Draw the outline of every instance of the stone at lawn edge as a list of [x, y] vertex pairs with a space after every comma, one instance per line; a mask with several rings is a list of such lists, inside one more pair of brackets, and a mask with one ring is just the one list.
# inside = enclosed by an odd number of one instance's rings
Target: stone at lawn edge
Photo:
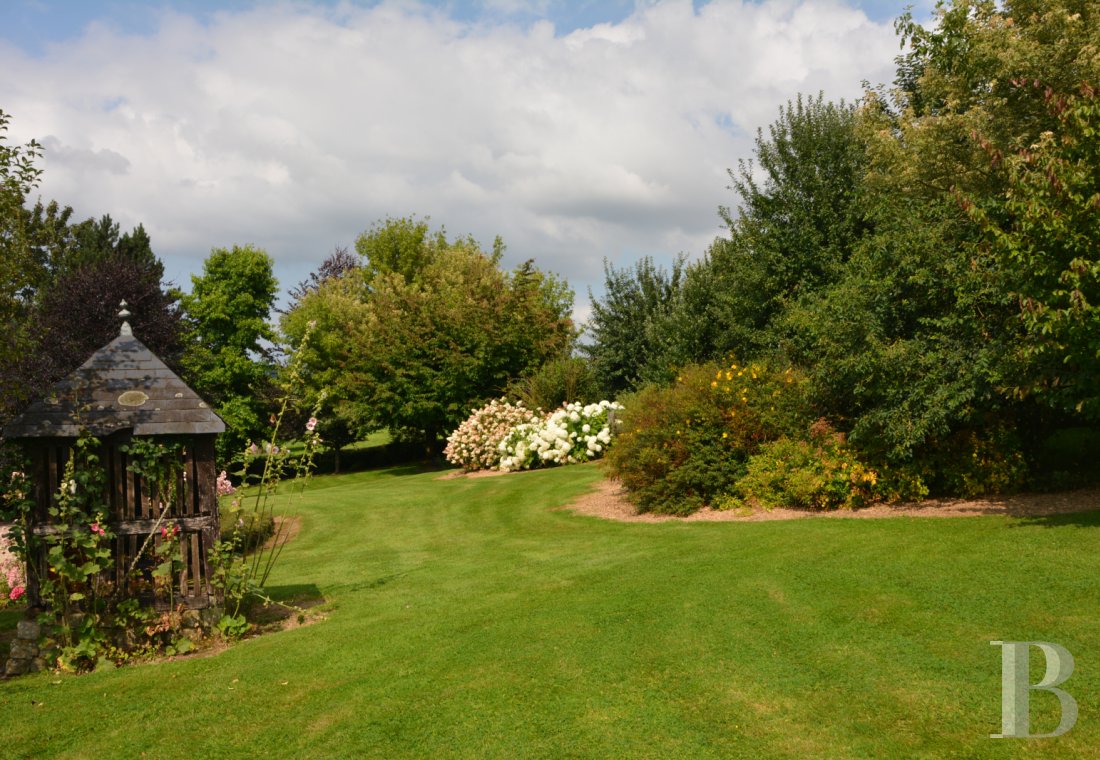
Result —
[[7, 661], [5, 669], [5, 676], [9, 677], [14, 676], [23, 675], [30, 672], [31, 662], [26, 660], [12, 658]]
[[17, 637], [21, 639], [32, 641], [37, 641], [41, 635], [41, 626], [37, 621], [25, 619], [19, 621], [17, 625]]
[[29, 660], [39, 656], [39, 648], [37, 643], [27, 641], [20, 639], [16, 639], [12, 641], [10, 648], [10, 660]]

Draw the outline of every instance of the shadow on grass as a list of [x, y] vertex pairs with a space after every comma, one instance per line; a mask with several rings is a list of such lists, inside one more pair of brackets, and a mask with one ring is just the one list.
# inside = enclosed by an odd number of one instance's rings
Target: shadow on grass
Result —
[[267, 587], [266, 591], [275, 603], [271, 604], [255, 603], [248, 607], [247, 618], [260, 629], [268, 629], [274, 627], [282, 627], [287, 622], [295, 618], [301, 624], [308, 611], [323, 604], [327, 601], [317, 586], [313, 584], [294, 584], [288, 585]]
[[1100, 527], [1100, 505], [1095, 510], [1070, 513], [1065, 513], [1045, 515], [1037, 515], [1022, 517], [1012, 523], [1012, 527], [1034, 527], [1057, 528], [1069, 527], [1090, 528]]
[[377, 469], [371, 471], [371, 475], [377, 477], [403, 477], [413, 475], [435, 472], [441, 472], [452, 467], [441, 463], [429, 462], [418, 462]]
[[366, 583], [359, 586], [359, 588], [371, 589], [380, 588], [409, 574], [420, 568], [414, 568], [412, 569], [380, 577], [372, 581]]
[[326, 601], [319, 588], [314, 584], [289, 584], [276, 586], [267, 586], [265, 590], [274, 601], [285, 604], [295, 604], [299, 606], [315, 606]]
[[374, 579], [352, 584], [340, 586], [339, 589], [344, 592], [355, 592], [365, 590], [371, 590], [381, 588], [395, 582], [412, 573], [422, 569], [422, 567], [414, 567], [409, 569], [383, 576]]

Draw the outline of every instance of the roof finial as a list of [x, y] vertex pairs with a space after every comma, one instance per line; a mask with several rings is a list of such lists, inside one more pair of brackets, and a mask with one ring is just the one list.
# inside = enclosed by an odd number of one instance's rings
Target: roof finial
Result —
[[120, 335], [129, 336], [133, 335], [131, 327], [127, 319], [131, 316], [131, 312], [127, 308], [127, 302], [123, 299], [120, 303], [121, 309], [117, 316], [124, 320], [123, 321], [120, 330]]

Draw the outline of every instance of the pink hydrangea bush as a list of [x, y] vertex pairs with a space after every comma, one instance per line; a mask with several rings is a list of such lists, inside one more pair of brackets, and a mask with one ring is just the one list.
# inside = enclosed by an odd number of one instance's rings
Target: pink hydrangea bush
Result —
[[514, 405], [503, 399], [493, 401], [476, 410], [448, 437], [444, 455], [448, 462], [460, 466], [467, 471], [498, 468], [501, 457], [500, 443], [518, 426], [539, 421], [543, 416], [523, 406], [521, 402]]

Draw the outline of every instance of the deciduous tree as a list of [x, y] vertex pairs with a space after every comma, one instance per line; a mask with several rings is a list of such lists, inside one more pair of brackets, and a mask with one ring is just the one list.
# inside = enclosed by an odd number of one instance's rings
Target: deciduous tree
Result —
[[646, 379], [660, 379], [661, 371], [654, 371], [654, 365], [660, 365], [663, 356], [661, 327], [678, 294], [684, 267], [684, 257], [676, 257], [669, 272], [658, 266], [647, 256], [631, 267], [616, 269], [605, 260], [605, 290], [601, 298], [592, 300], [592, 315], [586, 327], [589, 341], [583, 348], [603, 393], [612, 398], [625, 391], [632, 390]]
[[527, 262], [510, 273], [500, 270], [503, 245], [498, 241], [487, 256], [470, 237], [448, 240], [442, 230], [432, 233], [424, 223], [403, 219], [382, 222], [360, 237], [356, 248], [365, 258], [363, 267], [324, 282], [283, 319], [282, 328], [293, 346], [313, 323], [304, 370], [315, 390], [328, 389], [334, 415], [362, 433], [386, 427], [402, 438], [417, 440], [437, 452], [445, 435], [467, 417], [471, 410], [503, 392], [510, 381], [563, 354], [575, 336], [571, 320], [572, 293], [562, 281]]
[[277, 338], [268, 322], [278, 288], [273, 272], [273, 262], [266, 252], [248, 245], [214, 249], [204, 263], [202, 276], [192, 276], [192, 292], [180, 297], [187, 321], [187, 342], [182, 364], [195, 390], [214, 405], [230, 429], [219, 440], [219, 454], [224, 457], [236, 453], [247, 439], [259, 440], [263, 436], [269, 411], [268, 404], [274, 367], [269, 355], [270, 344]]

